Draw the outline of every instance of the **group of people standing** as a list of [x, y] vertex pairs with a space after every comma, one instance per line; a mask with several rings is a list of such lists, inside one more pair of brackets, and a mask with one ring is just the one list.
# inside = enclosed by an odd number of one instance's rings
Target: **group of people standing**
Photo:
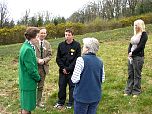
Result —
[[[58, 99], [53, 108], [61, 109], [65, 105], [66, 99], [66, 93], [67, 83], [69, 86], [69, 100], [65, 107], [70, 110], [74, 104], [74, 114], [95, 114], [100, 100], [102, 95], [102, 88], [101, 86], [105, 79], [104, 65], [102, 60], [98, 57], [96, 55], [99, 49], [99, 41], [95, 38], [83, 38], [83, 48], [81, 49], [80, 43], [74, 40], [74, 34], [72, 29], [65, 29], [65, 41], [59, 43], [57, 51], [56, 62], [59, 67], [59, 79], [58, 84], [59, 86]], [[31, 114], [31, 111], [38, 107], [43, 108], [45, 107], [42, 98], [43, 91], [45, 78], [48, 73], [49, 69], [49, 64], [48, 64], [51, 59], [52, 53], [51, 46], [49, 42], [45, 40], [46, 35], [47, 37], [47, 32], [45, 28], [30, 27], [26, 29], [25, 36], [26, 40], [23, 44], [20, 50], [19, 57], [19, 80], [20, 96], [21, 114]], [[147, 39], [147, 35], [145, 31], [145, 26], [143, 20], [138, 20], [134, 22], [134, 35], [131, 40], [128, 51], [128, 77], [127, 86], [125, 90], [124, 96], [130, 95], [132, 94], [138, 96], [141, 92], [141, 74], [144, 58], [144, 50]]]

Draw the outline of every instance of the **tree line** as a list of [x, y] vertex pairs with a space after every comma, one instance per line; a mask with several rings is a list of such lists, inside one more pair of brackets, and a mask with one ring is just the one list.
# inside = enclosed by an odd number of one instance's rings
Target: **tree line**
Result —
[[105, 20], [115, 19], [124, 17], [128, 17], [142, 14], [152, 12], [152, 0], [98, 0], [97, 2], [93, 1], [94, 2], [91, 2], [85, 6], [80, 10], [77, 11], [70, 16], [69, 20], [73, 22], [77, 22], [86, 23], [94, 20], [98, 17]]
[[0, 3], [0, 28], [7, 27], [13, 27], [16, 25], [36, 26], [42, 26], [52, 23], [55, 25], [57, 25], [61, 23], [72, 22], [78, 22], [87, 24], [88, 23], [93, 21], [97, 18], [99, 18], [105, 20], [118, 19], [118, 18], [134, 16], [134, 15], [138, 15], [146, 13], [152, 12], [152, 1], [150, 0], [99, 0], [97, 1], [93, 1], [88, 3], [80, 9], [72, 14], [69, 18], [65, 19], [64, 17], [52, 17], [51, 13], [47, 11], [45, 12], [39, 12], [31, 17], [29, 16], [30, 14], [30, 9], [29, 9], [25, 11], [25, 15], [18, 20], [16, 24], [15, 24], [13, 19], [10, 20], [9, 17], [9, 12], [7, 7], [7, 3]]

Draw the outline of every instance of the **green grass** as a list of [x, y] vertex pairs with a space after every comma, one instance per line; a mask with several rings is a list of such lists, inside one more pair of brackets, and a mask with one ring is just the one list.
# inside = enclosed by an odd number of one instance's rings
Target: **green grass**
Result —
[[[145, 63], [143, 68], [142, 77], [142, 93], [139, 97], [135, 98], [131, 96], [123, 97], [123, 91], [125, 87], [127, 78], [127, 51], [129, 40], [132, 35], [132, 27], [129, 27], [121, 29], [117, 29], [108, 31], [92, 33], [88, 33], [84, 35], [79, 35], [74, 38], [82, 43], [82, 38], [87, 37], [96, 37], [100, 42], [100, 49], [97, 55], [102, 58], [105, 66], [106, 79], [102, 86], [103, 88], [103, 94], [102, 99], [98, 107], [97, 114], [152, 114], [152, 85], [151, 87], [152, 81], [152, 35], [150, 31], [152, 31], [152, 25], [147, 25], [149, 37], [145, 50]], [[11, 45], [6, 45], [0, 46], [0, 109], [2, 114], [17, 114], [19, 111], [18, 75], [18, 54], [21, 44], [15, 44]], [[57, 100], [58, 86], [58, 67], [55, 61], [56, 54], [56, 50], [59, 42], [63, 41], [63, 38], [53, 39], [49, 40], [52, 46], [53, 50], [53, 54], [52, 58], [50, 62], [50, 73], [46, 78], [44, 94], [45, 98], [44, 100], [46, 103], [46, 108], [42, 110], [43, 109], [35, 109], [34, 114], [72, 114], [74, 110], [57, 110], [53, 108], [53, 106]]]

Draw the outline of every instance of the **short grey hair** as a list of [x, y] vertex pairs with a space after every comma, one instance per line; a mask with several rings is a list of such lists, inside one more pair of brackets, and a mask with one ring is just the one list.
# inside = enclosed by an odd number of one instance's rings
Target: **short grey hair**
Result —
[[83, 41], [84, 47], [88, 48], [88, 52], [90, 52], [96, 54], [99, 49], [99, 43], [97, 39], [92, 37], [93, 38], [84, 38]]

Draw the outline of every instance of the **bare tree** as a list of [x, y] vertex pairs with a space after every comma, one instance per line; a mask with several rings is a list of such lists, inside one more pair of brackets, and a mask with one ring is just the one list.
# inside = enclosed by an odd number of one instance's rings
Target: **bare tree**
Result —
[[27, 11], [26, 9], [25, 16], [23, 18], [24, 24], [27, 25], [28, 25], [29, 18], [30, 10], [29, 8]]
[[0, 27], [3, 28], [4, 26], [4, 24], [7, 20], [8, 22], [8, 16], [9, 18], [8, 12], [7, 5], [4, 1], [3, 3], [0, 3]]
[[45, 14], [45, 20], [44, 24], [49, 24], [51, 21], [51, 13], [48, 12], [50, 11], [46, 11]]
[[138, 2], [136, 9], [136, 14], [140, 14], [152, 12], [152, 0], [139, 0], [139, 4]]
[[37, 25], [40, 27], [41, 26], [43, 26], [44, 22], [44, 14], [42, 13], [38, 13]]
[[128, 0], [129, 10], [130, 8], [130, 14], [133, 15], [135, 14], [135, 8], [137, 4], [138, 1], [139, 3], [139, 0]]
[[121, 16], [123, 17], [127, 16], [127, 0], [121, 0], [121, 5], [122, 3], [121, 8]]
[[28, 25], [29, 23], [29, 19], [30, 9], [29, 9], [25, 11], [25, 15], [21, 18], [22, 19], [18, 21], [17, 24], [22, 25]]
[[107, 20], [115, 18], [126, 17], [130, 16], [137, 15], [137, 11], [139, 12], [138, 14], [146, 13], [148, 12], [152, 12], [152, 0], [99, 0], [96, 2], [94, 1], [87, 4], [80, 10], [72, 14], [70, 18], [68, 19], [75, 22], [79, 22], [86, 23], [94, 20], [98, 17], [102, 19]]

